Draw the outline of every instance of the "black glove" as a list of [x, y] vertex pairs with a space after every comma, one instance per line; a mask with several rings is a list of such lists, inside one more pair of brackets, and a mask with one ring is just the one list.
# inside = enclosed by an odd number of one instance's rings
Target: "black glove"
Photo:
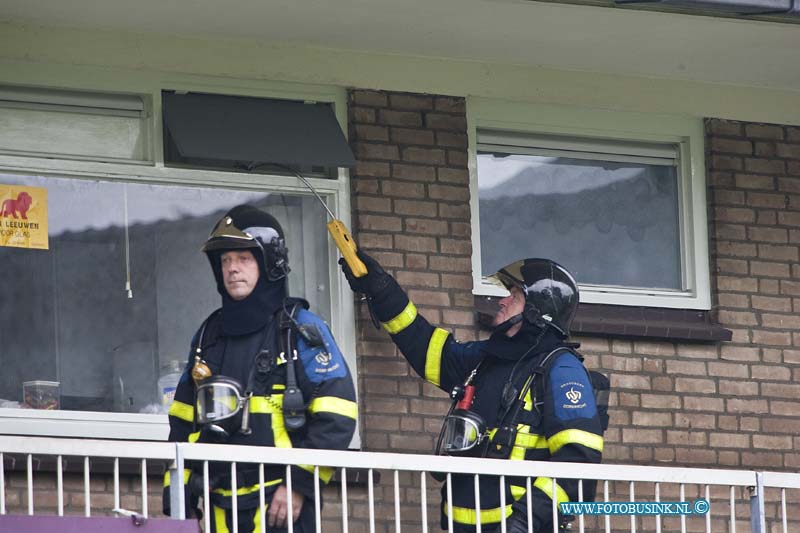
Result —
[[357, 255], [365, 265], [367, 270], [367, 274], [357, 279], [353, 274], [349, 266], [343, 258], [339, 258], [339, 263], [346, 278], [351, 288], [355, 292], [364, 294], [370, 299], [374, 298], [389, 286], [394, 280], [380, 265], [377, 261], [362, 251], [356, 251]]

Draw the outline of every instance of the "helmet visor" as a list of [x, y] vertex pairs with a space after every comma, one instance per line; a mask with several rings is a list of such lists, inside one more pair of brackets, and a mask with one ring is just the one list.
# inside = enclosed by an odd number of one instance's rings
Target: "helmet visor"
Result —
[[205, 252], [217, 250], [243, 249], [250, 248], [258, 248], [259, 246], [253, 235], [239, 229], [235, 226], [231, 217], [225, 215], [217, 224], [209, 237], [203, 246], [201, 251]]
[[522, 268], [524, 264], [524, 260], [519, 260], [498, 270], [497, 272], [487, 277], [487, 279], [495, 285], [500, 286], [508, 290], [515, 286], [524, 289], [524, 278], [522, 272]]
[[197, 387], [197, 420], [198, 424], [203, 424], [214, 423], [234, 416], [241, 410], [243, 403], [243, 399], [239, 391], [235, 385], [228, 383], [215, 383], [203, 383]]
[[483, 430], [477, 422], [471, 418], [461, 415], [457, 411], [445, 418], [442, 429], [443, 434], [442, 439], [442, 450], [445, 454], [464, 452], [470, 450], [479, 444], [483, 440], [484, 436]]

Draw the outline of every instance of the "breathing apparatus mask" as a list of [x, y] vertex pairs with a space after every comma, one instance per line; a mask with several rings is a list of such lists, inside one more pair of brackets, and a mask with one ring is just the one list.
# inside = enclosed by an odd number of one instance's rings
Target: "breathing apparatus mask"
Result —
[[480, 366], [479, 364], [470, 374], [464, 384], [454, 387], [450, 394], [454, 402], [443, 421], [437, 442], [435, 453], [439, 455], [482, 455], [481, 451], [484, 445], [488, 440], [487, 425], [482, 416], [470, 410], [474, 401], [475, 387], [472, 382]]
[[202, 380], [197, 385], [196, 420], [198, 425], [213, 435], [219, 442], [226, 442], [233, 434], [240, 433], [246, 435], [252, 433], [249, 424], [249, 401], [252, 394], [246, 393], [240, 383], [236, 380], [227, 376], [217, 375]]

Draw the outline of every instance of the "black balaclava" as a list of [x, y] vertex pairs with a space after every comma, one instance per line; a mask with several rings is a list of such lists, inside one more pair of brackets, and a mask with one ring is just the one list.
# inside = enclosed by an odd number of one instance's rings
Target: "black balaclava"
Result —
[[[264, 265], [260, 250], [250, 249], [259, 264], [259, 278], [252, 292], [245, 298], [237, 301], [231, 298], [221, 281], [216, 286], [222, 297], [222, 324], [223, 332], [228, 335], [244, 335], [260, 330], [270, 322], [274, 314], [281, 306], [288, 293], [286, 286], [286, 277], [275, 281], [268, 281], [262, 265]], [[223, 252], [215, 254], [218, 262]]]

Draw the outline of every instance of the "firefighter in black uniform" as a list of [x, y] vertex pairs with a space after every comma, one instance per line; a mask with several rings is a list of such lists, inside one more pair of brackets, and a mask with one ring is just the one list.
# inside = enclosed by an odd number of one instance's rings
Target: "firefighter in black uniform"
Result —
[[[192, 341], [192, 350], [169, 411], [170, 441], [180, 441], [280, 447], [346, 449], [355, 429], [357, 409], [353, 382], [346, 363], [324, 321], [309, 311], [307, 301], [287, 296], [288, 261], [282, 228], [274, 217], [254, 207], [245, 205], [232, 208], [218, 223], [202, 249], [208, 256], [223, 304], [201, 326]], [[256, 465], [237, 465], [237, 490], [238, 527], [241, 532], [260, 531], [260, 521], [266, 520], [267, 531], [286, 531], [290, 497], [294, 532], [305, 533], [315, 530], [313, 465], [292, 466], [292, 495], [287, 492], [286, 467], [266, 465], [264, 487], [266, 507], [259, 512], [259, 475]], [[230, 531], [232, 526], [232, 494], [229, 464], [211, 463], [209, 476], [212, 529], [218, 533]], [[193, 515], [203, 491], [202, 470], [189, 468], [184, 474], [188, 517]], [[318, 475], [323, 482], [329, 481], [333, 470], [320, 466]], [[169, 513], [169, 479], [165, 480], [164, 512]]]
[[[459, 344], [448, 331], [433, 326], [423, 318], [395, 280], [371, 256], [358, 252], [369, 274], [355, 279], [345, 262], [339, 261], [353, 290], [366, 295], [371, 311], [420, 376], [450, 394], [455, 402], [445, 419], [438, 441], [437, 454], [530, 460], [600, 463], [603, 446], [602, 428], [590, 377], [573, 349], [565, 343], [578, 301], [577, 285], [571, 275], [561, 266], [547, 259], [526, 259], [509, 265], [490, 277], [509, 289], [494, 319], [492, 336], [487, 340]], [[528, 532], [526, 485], [524, 478], [507, 478], [505, 510], [500, 507], [500, 477], [484, 476], [480, 478], [480, 513], [476, 509], [473, 476], [452, 475], [452, 518], [456, 532], [474, 532], [479, 520], [483, 531], [500, 531], [502, 515], [506, 515], [508, 532]], [[532, 524], [534, 532], [552, 531], [552, 502], [578, 501], [578, 480], [558, 479], [554, 491], [552, 478], [536, 477], [532, 484]], [[449, 508], [443, 486], [441, 528], [447, 529]], [[594, 497], [594, 482], [583, 482], [583, 497], [586, 502]]]

